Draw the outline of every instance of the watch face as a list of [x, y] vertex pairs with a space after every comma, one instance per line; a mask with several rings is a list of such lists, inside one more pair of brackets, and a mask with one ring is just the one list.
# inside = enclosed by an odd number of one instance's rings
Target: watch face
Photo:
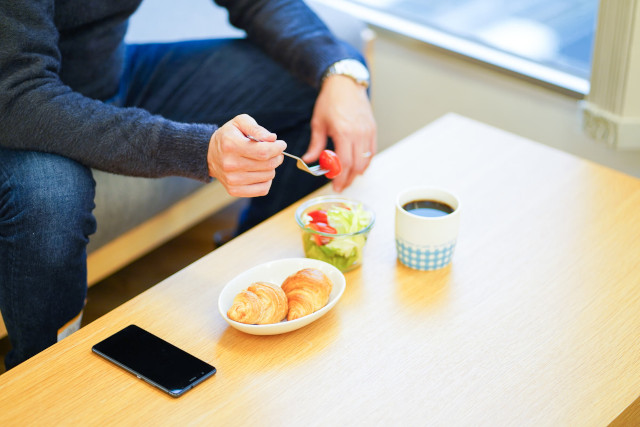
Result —
[[370, 77], [368, 71], [365, 66], [358, 61], [354, 60], [343, 60], [335, 64], [335, 74], [340, 74], [348, 76], [353, 78], [356, 82], [365, 86], [368, 86]]
[[353, 79], [356, 83], [368, 88], [370, 81], [370, 76], [366, 67], [358, 61], [354, 59], [344, 59], [346, 60], [341, 60], [331, 65], [324, 74], [322, 78], [323, 82], [328, 77], [334, 75], [342, 75]]

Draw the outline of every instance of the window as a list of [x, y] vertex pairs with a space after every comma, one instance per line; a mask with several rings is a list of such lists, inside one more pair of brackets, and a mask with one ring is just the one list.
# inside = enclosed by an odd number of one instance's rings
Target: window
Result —
[[370, 13], [365, 18], [375, 25], [392, 30], [495, 65], [583, 94], [588, 93], [592, 51], [599, 0], [364, 0], [350, 0], [340, 2], [361, 9], [359, 15]]

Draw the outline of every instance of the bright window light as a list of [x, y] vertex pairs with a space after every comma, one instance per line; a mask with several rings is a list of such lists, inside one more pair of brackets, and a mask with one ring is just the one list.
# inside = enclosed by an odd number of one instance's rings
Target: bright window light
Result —
[[579, 78], [588, 80], [590, 75], [592, 48], [596, 24], [598, 0], [379, 0], [350, 0], [352, 4], [357, 4], [461, 38], [542, 65]]

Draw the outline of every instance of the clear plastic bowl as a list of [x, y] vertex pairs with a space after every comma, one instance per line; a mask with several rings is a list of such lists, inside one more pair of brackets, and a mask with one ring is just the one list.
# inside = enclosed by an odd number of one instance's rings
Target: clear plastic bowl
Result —
[[[301, 230], [305, 257], [324, 261], [334, 266], [344, 273], [360, 266], [362, 262], [362, 254], [369, 234], [375, 222], [375, 215], [373, 211], [362, 203], [356, 200], [335, 196], [320, 196], [304, 202], [296, 211], [295, 216], [296, 220]], [[319, 231], [309, 228], [305, 220], [310, 212], [321, 210], [327, 211], [336, 206], [355, 210], [359, 205], [368, 217], [368, 223], [356, 231], [348, 233], [336, 234]], [[328, 226], [337, 227], [329, 221]]]

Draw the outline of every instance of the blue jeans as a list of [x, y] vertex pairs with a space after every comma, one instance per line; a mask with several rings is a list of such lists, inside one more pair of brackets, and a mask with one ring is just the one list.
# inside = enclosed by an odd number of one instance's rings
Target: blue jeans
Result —
[[[13, 348], [4, 360], [9, 369], [56, 342], [59, 330], [82, 311], [86, 296], [86, 247], [89, 237], [97, 227], [92, 214], [95, 184], [90, 169], [70, 159], [52, 154], [0, 148], [0, 307]], [[107, 102], [124, 107], [138, 107], [176, 121], [223, 124], [238, 114], [246, 113], [287, 142], [289, 152], [300, 156], [306, 151], [310, 137], [310, 119], [317, 94], [316, 90], [295, 79], [254, 45], [244, 40], [232, 39], [128, 46], [126, 64], [119, 92]], [[316, 178], [298, 171], [294, 162], [285, 160], [278, 170], [268, 196], [254, 198], [241, 216], [238, 232], [245, 231], [327, 182], [325, 178]]]

